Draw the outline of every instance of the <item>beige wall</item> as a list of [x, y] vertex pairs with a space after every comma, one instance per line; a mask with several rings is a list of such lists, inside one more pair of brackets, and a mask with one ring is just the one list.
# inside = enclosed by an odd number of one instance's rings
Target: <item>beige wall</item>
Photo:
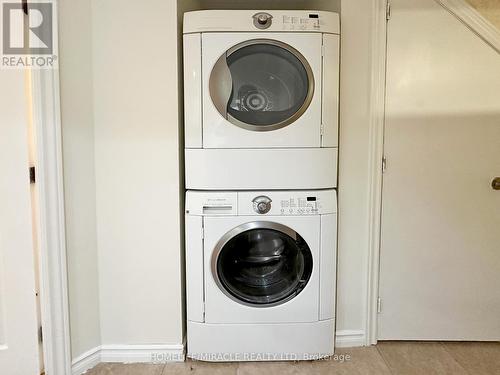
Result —
[[184, 2], [189, 3], [195, 10], [202, 9], [303, 9], [335, 11], [340, 11], [340, 0], [275, 0], [271, 1], [265, 0], [242, 0], [238, 1], [230, 0], [178, 0], [179, 6], [182, 7]]
[[70, 314], [71, 341], [73, 358], [90, 349], [100, 345], [99, 286], [97, 253], [94, 148], [93, 99], [92, 73], [91, 26], [90, 1], [66, 0], [59, 3], [59, 52], [62, 131], [66, 227]]
[[92, 22], [96, 187], [100, 293], [100, 311], [102, 344], [182, 344], [181, 236], [180, 207], [178, 96], [176, 2], [160, 0], [135, 1], [109, 0], [105, 1], [92, 1]]
[[486, 18], [500, 29], [500, 0], [466, 0], [477, 10]]
[[365, 333], [365, 312], [368, 241], [368, 192], [369, 181], [368, 170], [369, 150], [368, 143], [370, 118], [369, 113], [369, 101], [371, 70], [372, 0], [343, 0], [342, 4], [341, 25], [342, 25], [341, 60], [340, 116], [339, 167], [339, 231], [337, 309], [337, 334], [357, 335], [362, 340]]

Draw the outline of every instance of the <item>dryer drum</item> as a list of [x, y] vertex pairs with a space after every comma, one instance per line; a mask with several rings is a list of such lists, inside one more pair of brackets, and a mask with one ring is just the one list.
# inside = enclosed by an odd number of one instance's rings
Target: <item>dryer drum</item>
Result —
[[289, 125], [303, 114], [311, 102], [314, 90], [314, 80], [312, 71], [306, 60], [298, 51], [284, 43], [278, 41], [265, 39], [255, 39], [238, 44], [229, 50], [217, 62], [210, 77], [210, 93], [215, 105], [224, 117], [233, 124], [249, 130], [260, 131], [274, 130]]
[[262, 307], [280, 304], [292, 299], [303, 290], [311, 275], [313, 263], [311, 251], [301, 236], [295, 233], [294, 238], [280, 230], [267, 227], [263, 226], [238, 233], [232, 237], [223, 245], [218, 254], [216, 262], [216, 276], [219, 285], [225, 293], [238, 302]]

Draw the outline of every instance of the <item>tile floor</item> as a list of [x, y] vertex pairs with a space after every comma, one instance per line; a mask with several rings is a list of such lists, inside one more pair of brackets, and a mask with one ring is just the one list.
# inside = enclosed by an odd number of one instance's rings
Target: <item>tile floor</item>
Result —
[[330, 374], [349, 375], [449, 375], [500, 375], [500, 343], [417, 342], [382, 342], [375, 346], [362, 348], [338, 349], [336, 355], [344, 354], [346, 360], [342, 361], [327, 360], [308, 362], [265, 362], [213, 363], [190, 361], [157, 365], [149, 364], [101, 364], [88, 371], [86, 375], [182, 375], [186, 374], [201, 375], [255, 375], [259, 374], [286, 375], [297, 375], [301, 374], [322, 375]]

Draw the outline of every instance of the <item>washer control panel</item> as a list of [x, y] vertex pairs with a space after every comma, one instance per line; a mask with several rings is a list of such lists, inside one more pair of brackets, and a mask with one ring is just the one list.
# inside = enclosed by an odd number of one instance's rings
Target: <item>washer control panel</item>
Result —
[[280, 214], [298, 215], [307, 214], [316, 214], [318, 211], [318, 206], [319, 202], [318, 197], [314, 196], [309, 196], [305, 197], [293, 197], [286, 199], [282, 199], [280, 202]]
[[302, 191], [230, 191], [222, 192], [188, 191], [186, 195], [186, 214], [192, 215], [213, 216], [305, 216], [329, 214], [337, 212], [337, 205], [336, 192], [333, 188], [324, 190]]
[[300, 191], [273, 191], [251, 192], [253, 191], [238, 192], [238, 215], [289, 216], [317, 215], [336, 212], [336, 191], [332, 190]]

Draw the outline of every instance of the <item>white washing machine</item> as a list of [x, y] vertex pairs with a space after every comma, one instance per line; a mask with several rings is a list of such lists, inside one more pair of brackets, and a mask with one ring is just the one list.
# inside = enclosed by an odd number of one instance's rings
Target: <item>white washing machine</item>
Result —
[[289, 360], [313, 359], [333, 355], [336, 269], [336, 233], [337, 229], [336, 194], [334, 190], [316, 190], [312, 191], [260, 191], [216, 192], [188, 191], [186, 198], [186, 268], [188, 357], [200, 360], [216, 361]]
[[[317, 11], [301, 11], [207, 10], [185, 13], [184, 18], [184, 58], [186, 185], [188, 189], [218, 190], [233, 189], [302, 189], [335, 187], [337, 175], [339, 63], [339, 18], [337, 13]], [[227, 170], [235, 171], [228, 175]]]

